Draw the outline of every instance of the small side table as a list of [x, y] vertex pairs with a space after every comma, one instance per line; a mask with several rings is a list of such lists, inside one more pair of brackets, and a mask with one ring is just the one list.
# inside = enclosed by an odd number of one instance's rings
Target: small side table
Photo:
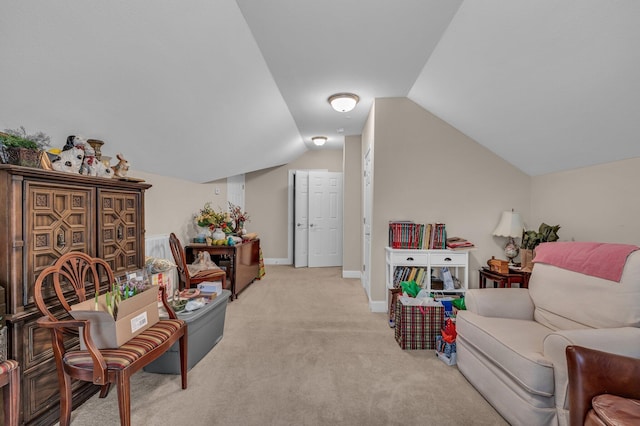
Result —
[[486, 288], [486, 281], [489, 280], [494, 282], [494, 288], [497, 283], [500, 288], [505, 288], [503, 287], [511, 288], [513, 284], [517, 284], [522, 288], [528, 288], [528, 284], [531, 273], [512, 269], [509, 269], [509, 273], [501, 273], [494, 271], [492, 271], [488, 268], [481, 268], [479, 271], [479, 288]]

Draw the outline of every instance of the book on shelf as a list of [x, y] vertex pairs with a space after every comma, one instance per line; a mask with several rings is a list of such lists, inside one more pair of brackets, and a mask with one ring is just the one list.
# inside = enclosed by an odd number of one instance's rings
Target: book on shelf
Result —
[[446, 227], [444, 223], [434, 223], [432, 226], [432, 234], [431, 238], [430, 249], [442, 249], [446, 248]]
[[425, 225], [425, 229], [422, 248], [425, 249], [429, 249], [430, 247], [432, 231], [433, 225], [430, 223]]
[[446, 249], [446, 227], [444, 223], [438, 223], [418, 224], [412, 221], [400, 221], [394, 220], [389, 222], [389, 247], [396, 249]]
[[401, 282], [408, 281], [415, 281], [417, 285], [423, 287], [425, 281], [427, 277], [427, 268], [423, 267], [401, 266], [396, 266], [393, 276], [393, 287], [398, 289], [401, 285]]
[[450, 250], [458, 250], [469, 249], [475, 247], [473, 243], [463, 238], [459, 237], [452, 237], [446, 239], [446, 248]]
[[389, 247], [400, 249], [421, 249], [424, 233], [424, 224], [417, 224], [412, 221], [389, 221]]

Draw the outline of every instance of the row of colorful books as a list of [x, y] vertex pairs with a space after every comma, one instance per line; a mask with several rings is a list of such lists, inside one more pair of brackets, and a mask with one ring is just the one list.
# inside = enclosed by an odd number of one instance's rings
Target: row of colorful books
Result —
[[422, 224], [418, 224], [411, 221], [389, 221], [389, 247], [400, 249], [446, 249], [446, 228], [444, 223]]
[[401, 282], [406, 281], [415, 281], [420, 287], [424, 287], [424, 283], [427, 276], [427, 268], [425, 267], [397, 266], [395, 269], [393, 279], [393, 288], [399, 288]]

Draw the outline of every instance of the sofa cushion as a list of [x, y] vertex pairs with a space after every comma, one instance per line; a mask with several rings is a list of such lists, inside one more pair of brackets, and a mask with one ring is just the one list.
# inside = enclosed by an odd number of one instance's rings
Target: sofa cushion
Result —
[[593, 328], [632, 327], [640, 327], [640, 306], [637, 302], [640, 298], [640, 251], [635, 251], [628, 256], [620, 282], [611, 281], [562, 269], [558, 267], [542, 263], [535, 264], [529, 283], [529, 293], [535, 306], [535, 320], [552, 329], [559, 330], [589, 327]]
[[625, 425], [640, 424], [640, 400], [622, 397], [617, 395], [602, 394], [593, 398], [592, 403], [593, 409], [600, 419], [607, 425]]
[[457, 329], [459, 338], [483, 355], [510, 377], [531, 393], [544, 396], [552, 396], [554, 391], [553, 365], [543, 355], [543, 339], [554, 331], [534, 321], [487, 317], [481, 316], [469, 311], [459, 311], [457, 318]]

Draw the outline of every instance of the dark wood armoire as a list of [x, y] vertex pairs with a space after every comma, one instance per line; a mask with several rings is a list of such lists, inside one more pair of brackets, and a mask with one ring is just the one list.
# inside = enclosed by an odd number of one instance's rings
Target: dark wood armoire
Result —
[[[41, 315], [34, 304], [33, 287], [38, 274], [63, 254], [72, 251], [80, 251], [105, 259], [117, 275], [144, 267], [144, 194], [148, 184], [112, 179], [94, 177], [8, 165], [0, 165], [0, 285], [5, 291], [8, 357], [19, 361], [21, 369], [21, 422], [30, 425], [51, 425], [58, 421], [59, 413], [59, 396], [55, 362], [52, 355], [50, 331], [37, 327], [36, 321]], [[96, 392], [98, 388], [90, 384], [77, 382], [73, 396], [75, 408]], [[70, 345], [78, 345], [77, 338], [70, 341]]]

